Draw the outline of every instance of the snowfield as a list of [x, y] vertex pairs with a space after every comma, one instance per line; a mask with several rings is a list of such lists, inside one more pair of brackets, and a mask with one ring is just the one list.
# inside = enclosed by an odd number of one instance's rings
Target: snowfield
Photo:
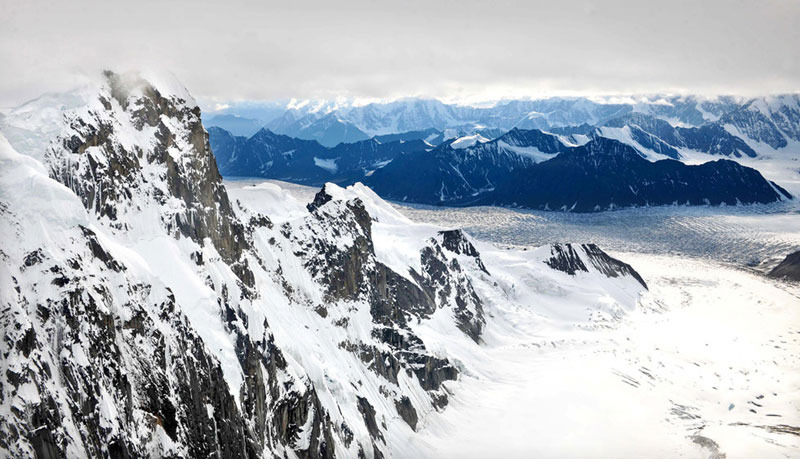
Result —
[[[518, 316], [522, 311], [502, 312], [486, 326], [497, 338], [473, 373], [458, 383], [451, 406], [430, 418], [421, 432], [439, 457], [694, 457], [761, 458], [796, 457], [800, 448], [800, 353], [800, 289], [764, 279], [753, 274], [707, 262], [670, 257], [626, 253], [617, 255], [637, 268], [651, 287], [636, 312], [628, 314], [618, 326], [600, 330], [543, 329]], [[794, 427], [793, 433], [781, 431], [781, 425]]]
[[[476, 287], [486, 302], [485, 342], [478, 350], [456, 339], [447, 343], [435, 330], [436, 318], [419, 335], [449, 352], [464, 370], [461, 378], [448, 388], [453, 394], [448, 408], [425, 417], [418, 432], [426, 455], [434, 457], [797, 457], [800, 446], [800, 286], [767, 279], [746, 263], [765, 270], [781, 255], [800, 246], [800, 213], [787, 205], [717, 208], [672, 208], [636, 209], [587, 215], [530, 212], [495, 208], [446, 209], [395, 204], [395, 209], [415, 221], [450, 227], [460, 225], [483, 242], [476, 244], [487, 266], [504, 266], [510, 278], [525, 279], [525, 285], [510, 286], [507, 297], [496, 296], [497, 289]], [[636, 300], [625, 301], [625, 290], [607, 302], [618, 306], [605, 309], [571, 297], [543, 278], [527, 279], [513, 268], [525, 264], [525, 248], [556, 242], [596, 242], [633, 266], [648, 283], [649, 290]], [[258, 188], [289, 194], [305, 203], [316, 190], [296, 185], [245, 180], [225, 182], [231, 196], [246, 202], [260, 202]], [[382, 232], [376, 223], [376, 242]], [[491, 273], [500, 279], [507, 273]], [[636, 305], [619, 311], [623, 304]]]

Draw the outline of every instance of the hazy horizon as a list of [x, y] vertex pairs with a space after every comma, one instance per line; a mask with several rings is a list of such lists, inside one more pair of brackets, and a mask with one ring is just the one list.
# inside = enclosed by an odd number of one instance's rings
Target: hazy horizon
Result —
[[173, 72], [198, 99], [218, 103], [240, 100], [332, 99], [339, 97], [358, 99], [435, 98], [451, 102], [473, 103], [504, 98], [625, 94], [731, 94], [747, 96], [800, 92], [800, 59], [790, 44], [800, 42], [800, 2], [769, 1], [765, 4], [717, 0], [706, 2], [673, 2], [654, 5], [619, 1], [602, 4], [581, 0], [565, 2], [419, 2], [384, 4], [353, 0], [338, 3], [310, 2], [302, 5], [201, 2], [110, 4], [94, 0], [49, 4], [42, 1], [22, 2], [0, 0], [0, 50], [4, 63], [1, 69], [0, 107], [16, 106], [45, 92], [66, 90], [84, 77], [105, 68], [121, 71], [155, 67]]

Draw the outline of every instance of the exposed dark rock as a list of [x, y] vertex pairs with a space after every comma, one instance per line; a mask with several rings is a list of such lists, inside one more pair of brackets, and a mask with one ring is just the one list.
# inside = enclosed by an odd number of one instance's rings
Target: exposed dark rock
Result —
[[800, 251], [796, 251], [786, 256], [784, 260], [780, 263], [768, 273], [769, 277], [789, 280], [794, 281], [800, 281]]
[[[133, 196], [148, 196], [160, 204], [167, 200], [159, 188], [150, 189], [144, 170], [145, 162], [163, 167], [169, 195], [182, 201], [185, 209], [172, 215], [163, 215], [165, 226], [170, 230], [174, 229], [202, 245], [205, 238], [209, 239], [226, 262], [236, 266], [234, 270], [246, 286], [251, 287], [253, 280], [251, 271], [240, 259], [243, 251], [247, 246], [243, 225], [235, 218], [200, 119], [200, 109], [166, 97], [144, 80], [105, 72], [112, 97], [130, 116], [137, 130], [147, 126], [156, 130], [155, 143], [150, 151], [127, 151], [116, 139], [113, 128], [100, 113], [90, 112], [88, 119], [74, 118], [70, 125], [75, 134], [64, 140], [65, 152], [50, 150], [51, 176], [72, 189], [82, 200], [87, 209], [112, 221], [116, 220]], [[182, 140], [161, 120], [162, 115], [180, 121], [188, 132]], [[190, 146], [190, 150], [181, 152], [180, 162], [169, 151], [180, 141]]]
[[[302, 248], [301, 256], [306, 260], [306, 266], [327, 290], [329, 301], [362, 299], [368, 302], [374, 325], [373, 336], [390, 346], [390, 351], [362, 343], [343, 343], [344, 348], [355, 354], [374, 372], [392, 383], [397, 384], [399, 372], [405, 370], [409, 376], [416, 377], [423, 389], [431, 392], [432, 399], [446, 404], [446, 393], [442, 392], [443, 382], [457, 379], [458, 371], [447, 359], [435, 357], [426, 349], [422, 341], [412, 333], [407, 324], [410, 320], [428, 317], [439, 307], [453, 307], [460, 328], [473, 339], [478, 342], [484, 321], [480, 302], [469, 281], [456, 260], [447, 257], [435, 237], [420, 255], [423, 268], [423, 273], [409, 272], [407, 277], [393, 271], [375, 259], [371, 230], [372, 220], [359, 198], [348, 201], [337, 201], [323, 188], [308, 207], [311, 212], [301, 231], [284, 231], [287, 237], [303, 234], [305, 239], [295, 239], [295, 245]], [[474, 248], [464, 237], [459, 243], [455, 233], [446, 236], [454, 250], [480, 261]], [[334, 241], [339, 238], [353, 242], [343, 247]]]
[[102, 246], [97, 239], [95, 233], [91, 230], [83, 226], [80, 226], [81, 229], [93, 256], [101, 261], [110, 269], [118, 272], [123, 270], [126, 268], [116, 261]]
[[437, 241], [432, 239], [431, 244], [423, 249], [421, 255], [422, 275], [420, 279], [422, 284], [436, 300], [436, 304], [455, 304], [454, 312], [457, 320], [458, 327], [476, 342], [480, 342], [480, 336], [484, 323], [482, 303], [474, 290], [470, 281], [463, 273], [457, 259], [448, 260]]
[[646, 283], [638, 273], [628, 264], [611, 257], [594, 244], [582, 244], [576, 248], [573, 244], [553, 244], [551, 248], [551, 257], [544, 262], [553, 269], [564, 272], [570, 275], [575, 275], [578, 271], [589, 272], [586, 262], [591, 264], [598, 271], [608, 277], [613, 278], [624, 276], [633, 276], [643, 287], [647, 288]]
[[316, 193], [313, 201], [307, 205], [307, 209], [311, 212], [315, 211], [317, 209], [328, 202], [332, 200], [332, 197], [326, 190], [324, 185], [321, 190]]
[[650, 115], [639, 113], [630, 113], [606, 122], [605, 126], [618, 127], [628, 126], [635, 141], [644, 147], [675, 159], [680, 159], [680, 154], [676, 148], [684, 148], [710, 154], [718, 154], [726, 156], [739, 157], [746, 156], [755, 157], [756, 153], [744, 140], [731, 134], [719, 123], [710, 123], [697, 127], [674, 127], [668, 122]]
[[385, 441], [383, 434], [379, 428], [376, 421], [374, 408], [365, 397], [357, 397], [358, 407], [359, 412], [361, 413], [363, 417], [370, 436], [375, 439], [379, 439]]
[[439, 234], [442, 238], [442, 247], [454, 253], [464, 255], [475, 258], [475, 261], [479, 268], [486, 273], [489, 274], [483, 263], [477, 250], [467, 238], [463, 231], [459, 229], [451, 230], [440, 231]]
[[31, 252], [26, 255], [22, 265], [25, 267], [30, 267], [42, 262], [44, 258], [44, 255], [41, 249], [36, 250]]
[[413, 405], [410, 400], [407, 396], [404, 396], [399, 399], [395, 400], [395, 405], [397, 410], [401, 417], [412, 429], [416, 431], [418, 419], [417, 413]]
[[786, 198], [787, 193], [772, 186], [758, 171], [729, 160], [719, 160], [697, 165], [687, 165], [675, 160], [647, 161], [632, 147], [615, 140], [598, 137], [581, 146], [568, 147], [550, 159], [538, 162], [526, 156], [502, 149], [489, 149], [488, 144], [455, 150], [446, 143], [429, 152], [410, 153], [397, 158], [365, 179], [364, 183], [371, 187], [384, 198], [435, 205], [463, 206], [496, 205], [548, 210], [592, 212], [635, 206], [676, 205], [736, 205], [740, 203], [771, 203]]
[[587, 268], [580, 256], [575, 250], [572, 244], [560, 245], [562, 244], [555, 244], [551, 246], [551, 257], [544, 262], [553, 269], [564, 272], [570, 275], [574, 275], [579, 271], [589, 272]]
[[224, 176], [243, 176], [268, 178], [319, 186], [327, 182], [351, 184], [362, 179], [367, 173], [380, 167], [399, 155], [415, 151], [423, 151], [432, 147], [421, 139], [382, 141], [374, 139], [339, 144], [332, 147], [326, 147], [314, 140], [305, 140], [276, 133], [267, 129], [261, 129], [249, 138], [236, 136], [218, 127], [212, 127], [208, 130], [211, 144], [221, 172]]

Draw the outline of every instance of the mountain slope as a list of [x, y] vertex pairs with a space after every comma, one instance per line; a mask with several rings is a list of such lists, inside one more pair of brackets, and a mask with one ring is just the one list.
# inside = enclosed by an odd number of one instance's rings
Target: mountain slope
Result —
[[697, 127], [675, 127], [661, 119], [638, 113], [634, 113], [607, 121], [594, 135], [612, 138], [628, 143], [646, 156], [649, 151], [675, 159], [682, 159], [681, 149], [691, 150], [702, 153], [738, 157], [746, 156], [754, 157], [758, 154], [742, 139], [731, 134], [719, 123], [707, 123]]
[[333, 147], [327, 148], [312, 140], [304, 140], [276, 134], [263, 128], [250, 138], [237, 137], [219, 128], [209, 128], [210, 144], [216, 156], [222, 176], [259, 177], [316, 185], [321, 185], [328, 181], [343, 183], [353, 183], [386, 164], [399, 155], [416, 151], [423, 151], [433, 147], [421, 139], [382, 142], [372, 139], [351, 143], [343, 143]]
[[[12, 111], [3, 121], [0, 148], [0, 227], [5, 236], [0, 247], [0, 319], [6, 334], [0, 345], [5, 371], [0, 374], [0, 454], [15, 457], [133, 457], [417, 457], [431, 453], [412, 439], [430, 412], [445, 409], [451, 393], [448, 385], [473, 365], [497, 298], [507, 298], [519, 308], [537, 304], [536, 297], [562, 305], [552, 320], [591, 327], [598, 314], [611, 319], [634, 309], [644, 282], [630, 267], [589, 246], [514, 253], [478, 244], [460, 231], [412, 223], [362, 185], [344, 189], [327, 184], [306, 207], [271, 184], [240, 190], [230, 198], [219, 174], [194, 100], [178, 83], [149, 76], [106, 74], [97, 86], [75, 94], [38, 100]], [[536, 279], [562, 288], [528, 292], [524, 279]], [[510, 254], [527, 262], [508, 261]]]
[[727, 113], [719, 119], [719, 123], [734, 132], [759, 144], [764, 144], [774, 149], [780, 149], [786, 147], [791, 141], [800, 141], [800, 95], [793, 95], [775, 96], [752, 99], [742, 106]]
[[613, 140], [597, 139], [527, 170], [513, 171], [508, 180], [500, 184], [493, 196], [482, 197], [481, 203], [506, 202], [525, 207], [544, 209], [560, 209], [586, 212], [620, 207], [681, 204], [692, 205], [710, 205], [772, 202], [789, 198], [788, 193], [765, 180], [758, 171], [727, 160], [721, 160], [690, 166], [671, 160], [651, 162], [640, 157], [634, 149]]
[[[367, 178], [365, 182], [383, 196], [392, 199], [438, 205], [507, 205], [541, 209], [559, 209], [583, 212], [630, 206], [677, 204], [765, 203], [789, 198], [789, 194], [767, 181], [756, 171], [730, 161], [716, 161], [697, 166], [688, 166], [676, 161], [646, 161], [635, 149], [618, 141], [599, 137], [581, 146], [566, 146], [556, 136], [538, 131], [511, 131], [516, 145], [532, 145], [528, 147], [508, 147], [502, 137], [495, 141], [464, 149], [454, 149], [445, 144], [425, 155], [419, 153], [402, 156]], [[548, 141], [537, 143], [527, 137], [535, 132], [535, 138]]]
[[[360, 105], [345, 101], [293, 101], [285, 105], [283, 114], [275, 118], [276, 103], [270, 106], [271, 119], [266, 126], [274, 132], [308, 140], [316, 140], [326, 146], [363, 140], [370, 136], [384, 136], [407, 132], [417, 139], [422, 131], [453, 131], [457, 134], [425, 139], [430, 143], [438, 144], [449, 138], [479, 133], [491, 139], [513, 128], [551, 131], [572, 131], [581, 126], [575, 133], [588, 134], [587, 125], [609, 131], [602, 135], [625, 142], [656, 159], [667, 157], [677, 159], [681, 149], [737, 157], [768, 153], [800, 142], [800, 95], [789, 94], [746, 99], [738, 97], [666, 96], [657, 95], [602, 99], [553, 97], [541, 99], [500, 101], [491, 106], [466, 106], [425, 99], [406, 99]], [[229, 108], [224, 117], [236, 113], [245, 118], [253, 118], [254, 111], [247, 106]], [[626, 132], [614, 132], [614, 128], [626, 128]], [[678, 132], [668, 134], [665, 129]], [[488, 131], [499, 132], [488, 136]]]

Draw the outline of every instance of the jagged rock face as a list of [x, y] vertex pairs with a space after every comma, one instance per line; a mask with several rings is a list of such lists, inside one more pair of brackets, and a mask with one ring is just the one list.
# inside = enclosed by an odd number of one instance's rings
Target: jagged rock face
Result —
[[[442, 381], [457, 379], [457, 371], [447, 360], [434, 357], [427, 351], [422, 341], [415, 337], [408, 326], [409, 321], [428, 318], [439, 308], [452, 307], [459, 328], [477, 342], [484, 324], [482, 305], [468, 278], [462, 271], [456, 258], [446, 256], [439, 243], [433, 238], [420, 254], [422, 272], [411, 271], [406, 278], [376, 260], [371, 231], [372, 220], [359, 198], [345, 202], [333, 200], [324, 187], [308, 206], [311, 215], [295, 233], [311, 236], [296, 241], [306, 262], [306, 267], [319, 282], [327, 288], [328, 301], [367, 301], [374, 325], [373, 336], [393, 349], [392, 353], [381, 352], [373, 346], [363, 345], [357, 348], [362, 358], [374, 371], [397, 384], [397, 373], [402, 369], [416, 375], [424, 390], [439, 391]], [[446, 398], [443, 393], [432, 394], [438, 404], [445, 403]], [[472, 246], [465, 238], [456, 249]]]
[[[157, 89], [142, 79], [106, 72], [106, 89], [98, 95], [97, 103], [87, 110], [68, 114], [68, 127], [45, 155], [53, 177], [70, 188], [80, 197], [87, 209], [122, 229], [126, 227], [125, 214], [135, 214], [148, 205], [169, 210], [160, 214], [160, 221], [170, 232], [174, 231], [201, 244], [207, 237], [225, 261], [229, 263], [245, 285], [252, 286], [252, 273], [240, 258], [246, 246], [242, 225], [235, 219], [214, 160], [209, 148], [207, 135], [201, 123], [199, 108], [185, 100], [161, 95]], [[127, 132], [123, 126], [134, 126], [135, 132]]]
[[[333, 222], [334, 240], [341, 239], [345, 230], [353, 243], [345, 250], [326, 242], [331, 238], [319, 238], [312, 244], [325, 255], [313, 259], [308, 265], [314, 275], [323, 277], [323, 282], [332, 298], [353, 300], [361, 296], [368, 296], [375, 322], [403, 327], [410, 318], [427, 318], [439, 308], [455, 304], [454, 312], [460, 328], [477, 342], [484, 322], [481, 301], [476, 294], [468, 277], [463, 273], [458, 261], [453, 255], [461, 254], [474, 258], [477, 266], [486, 272], [478, 253], [473, 246], [459, 230], [441, 233], [445, 247], [452, 255], [448, 257], [439, 241], [432, 238], [420, 254], [422, 272], [410, 271], [412, 282], [376, 261], [371, 233], [371, 219], [362, 202], [357, 199], [338, 206], [322, 207], [332, 199], [323, 188], [308, 207], [319, 221], [314, 225], [308, 225], [309, 232]], [[365, 289], [372, 284], [375, 289]], [[317, 260], [326, 260], [320, 265]]]
[[[79, 201], [92, 218], [72, 208], [64, 217], [57, 207], [41, 222], [31, 222], [24, 204], [2, 204], [4, 243], [0, 251], [5, 267], [0, 273], [4, 285], [14, 285], [13, 291], [2, 292], [3, 330], [9, 330], [0, 347], [4, 364], [0, 401], [5, 414], [0, 421], [0, 448], [14, 456], [163, 457], [259, 457], [267, 453], [291, 450], [300, 457], [333, 457], [332, 427], [311, 383], [288, 367], [266, 324], [253, 327], [243, 307], [253, 308], [248, 298], [258, 297], [246, 256], [253, 256], [244, 226], [234, 215], [213, 158], [195, 105], [173, 95], [164, 95], [144, 80], [107, 73], [105, 83], [87, 105], [64, 113], [64, 128], [42, 155], [50, 175], [75, 193], [48, 185], [31, 196], [54, 195], [63, 202]], [[135, 257], [117, 258], [121, 241], [131, 232], [145, 239], [174, 238], [192, 241], [185, 252], [176, 252], [169, 261], [178, 270], [194, 265], [198, 276], [201, 301], [191, 300], [182, 284], [180, 294], [154, 279]], [[3, 149], [5, 164], [33, 177], [28, 184], [52, 183]], [[30, 225], [46, 227], [53, 242], [45, 246], [25, 233]], [[230, 351], [223, 352], [208, 338], [227, 335]], [[186, 317], [205, 307], [209, 314], [201, 320]], [[252, 219], [255, 227], [272, 226], [266, 217]], [[3, 186], [13, 178], [5, 174]]]
[[[458, 327], [475, 341], [479, 342], [484, 322], [482, 302], [475, 292], [469, 279], [463, 272], [457, 259], [446, 255], [437, 240], [432, 239], [429, 246], [423, 249], [421, 257], [423, 272], [422, 283], [432, 294], [437, 299], [439, 304], [455, 304], [453, 311]], [[480, 263], [479, 257], [476, 262]]]
[[786, 256], [786, 258], [768, 273], [769, 277], [785, 279], [796, 281], [800, 281], [800, 251], [797, 251]]
[[647, 285], [640, 275], [628, 264], [611, 257], [594, 244], [582, 244], [578, 246], [571, 244], [553, 244], [551, 248], [551, 257], [544, 262], [553, 269], [573, 275], [580, 271], [589, 272], [590, 267], [610, 278], [630, 276], [635, 279], [646, 289]]
[[[2, 386], [3, 401], [11, 403], [16, 417], [2, 419], [3, 449], [40, 457], [82, 456], [97, 457], [142, 457], [159, 451], [166, 456], [204, 457], [219, 451], [229, 457], [246, 457], [259, 450], [258, 442], [247, 433], [248, 427], [224, 381], [219, 363], [206, 352], [205, 345], [175, 303], [175, 297], [168, 288], [132, 282], [123, 266], [106, 252], [90, 229], [73, 230], [74, 250], [62, 251], [55, 249], [30, 253], [20, 267], [23, 275], [10, 277], [17, 290], [4, 298], [9, 313], [3, 316], [3, 329], [7, 331], [2, 344], [6, 383]], [[12, 254], [0, 253], [10, 267], [16, 264]], [[99, 269], [94, 260], [98, 258], [106, 269]]]
[[487, 274], [489, 274], [480, 257], [479, 253], [472, 243], [468, 240], [465, 234], [460, 229], [452, 230], [440, 231], [441, 241], [442, 247], [456, 254], [463, 255], [474, 258], [476, 264], [481, 270]]

